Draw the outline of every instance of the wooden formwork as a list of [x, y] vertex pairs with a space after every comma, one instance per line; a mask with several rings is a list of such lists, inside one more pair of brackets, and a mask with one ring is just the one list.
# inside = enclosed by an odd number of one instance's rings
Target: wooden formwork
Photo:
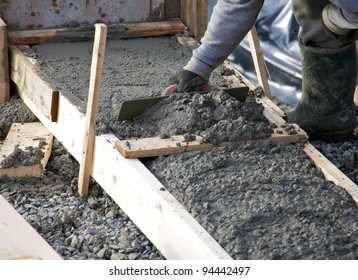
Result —
[[[113, 134], [95, 136], [94, 143], [93, 160], [90, 172], [92, 176], [161, 252], [168, 259], [232, 259], [229, 255], [166, 189], [148, 169], [137, 158], [129, 159], [124, 158], [116, 148], [119, 140]], [[63, 95], [42, 79], [41, 75], [31, 60], [21, 50], [18, 46], [11, 45], [9, 49], [10, 55], [10, 75], [17, 91], [25, 103], [43, 124], [64, 146], [77, 160], [81, 161], [83, 142], [83, 132], [85, 128], [85, 115]], [[357, 186], [336, 168], [332, 165], [310, 144], [306, 144], [305, 151], [322, 171], [327, 179], [346, 189], [358, 204], [358, 195]], [[265, 96], [261, 100], [270, 110], [265, 111], [270, 113], [277, 123], [284, 124], [283, 113]], [[57, 102], [48, 102], [46, 106], [39, 106], [38, 99], [53, 99], [53, 93], [57, 94]], [[10, 40], [19, 40], [25, 42], [25, 33], [10, 33]], [[145, 23], [154, 27], [157, 23]], [[56, 40], [61, 39], [57, 33]], [[253, 88], [250, 83], [243, 81]], [[137, 29], [137, 34], [142, 34]], [[153, 32], [150, 36], [157, 35]]]
[[8, 48], [7, 31], [7, 27], [3, 20], [0, 17], [0, 104], [1, 104], [9, 100], [10, 95], [9, 84], [8, 60]]
[[180, 4], [180, 18], [188, 28], [188, 29], [192, 31], [196, 40], [200, 41], [200, 39], [204, 36], [206, 29], [208, 21], [208, 0], [182, 0]]
[[85, 24], [92, 25], [97, 22], [101, 22], [106, 24], [122, 22], [143, 22], [164, 20], [167, 16], [165, 13], [165, 6], [167, 10], [169, 5], [168, 0], [132, 0], [128, 1], [110, 0], [103, 1], [97, 0], [79, 0], [75, 1], [69, 0], [37, 1], [17, 0], [0, 1], [0, 10], [2, 16], [9, 26], [10, 29], [34, 29], [81, 25]]

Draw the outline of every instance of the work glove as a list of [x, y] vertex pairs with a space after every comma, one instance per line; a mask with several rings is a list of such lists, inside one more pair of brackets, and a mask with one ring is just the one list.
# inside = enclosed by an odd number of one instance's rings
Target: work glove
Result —
[[181, 92], [200, 91], [202, 85], [204, 85], [208, 83], [209, 82], [200, 76], [190, 71], [182, 69], [169, 79], [170, 86], [171, 85], [177, 84], [178, 86], [177, 92]]

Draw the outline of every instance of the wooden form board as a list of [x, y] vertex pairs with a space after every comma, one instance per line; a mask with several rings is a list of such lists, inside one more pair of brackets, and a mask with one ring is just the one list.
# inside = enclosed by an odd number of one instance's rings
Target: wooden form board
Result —
[[16, 210], [0, 195], [0, 260], [60, 260], [62, 259], [38, 233], [32, 228], [30, 224], [26, 222]]
[[194, 35], [196, 40], [199, 42], [204, 35], [207, 27], [208, 21], [208, 0], [181, 0], [180, 5], [180, 18], [188, 28]]
[[1, 18], [0, 19], [0, 104], [1, 104], [9, 100], [10, 96], [9, 81], [9, 72], [8, 51], [8, 45], [7, 26]]
[[202, 143], [202, 137], [197, 135], [195, 140], [190, 142], [185, 141], [182, 135], [173, 136], [167, 139], [161, 139], [157, 137], [137, 139], [116, 141], [116, 147], [121, 154], [126, 158], [136, 158], [157, 156], [162, 155], [166, 155], [191, 151], [210, 149], [216, 146], [222, 146], [232, 144], [253, 143], [257, 143], [266, 141], [279, 142], [286, 142], [295, 143], [302, 142], [307, 140], [307, 134], [295, 124], [291, 124], [297, 134], [289, 134], [282, 126], [286, 125], [283, 120], [276, 116], [274, 112], [263, 102], [258, 99], [256, 101], [264, 106], [264, 114], [270, 122], [276, 124], [277, 127], [271, 137], [240, 142], [236, 143], [232, 142], [224, 142], [218, 145], [214, 145], [209, 143]]
[[[91, 171], [92, 176], [151, 241], [167, 259], [198, 259], [202, 260], [209, 259], [232, 259], [225, 251], [205, 230], [164, 187], [146, 167], [138, 159], [126, 159], [115, 149], [115, 142], [119, 139], [111, 135], [95, 136], [93, 155], [93, 165]], [[85, 115], [75, 106], [62, 95], [59, 96], [58, 117], [57, 122], [51, 122], [27, 95], [22, 94], [21, 97], [29, 108], [48, 129], [79, 162], [82, 155], [83, 140], [82, 136], [85, 128]], [[29, 60], [19, 50], [13, 53], [17, 60]]]
[[[67, 28], [39, 29], [16, 31], [8, 31], [9, 38], [9, 42], [13, 44], [29, 44], [29, 45], [47, 42], [64, 41], [75, 41], [92, 40], [94, 33], [94, 26], [85, 26], [87, 27]], [[178, 19], [171, 19], [171, 20], [156, 22], [128, 23], [113, 24], [108, 26], [108, 38], [115, 37], [120, 38], [158, 36], [175, 34], [184, 32], [186, 26]]]
[[43, 79], [40, 74], [36, 68], [30, 60], [20, 59], [21, 52], [18, 48], [13, 46], [9, 46], [10, 67], [10, 71], [11, 79], [15, 82], [19, 95], [24, 98], [25, 96], [31, 100], [37, 107], [48, 119], [52, 121], [56, 121], [57, 119], [58, 104], [59, 92], [56, 90]]
[[263, 88], [265, 96], [266, 96], [271, 99], [272, 97], [268, 81], [266, 67], [265, 62], [261, 48], [257, 32], [255, 25], [254, 25], [248, 33], [247, 35], [249, 42], [251, 54], [253, 58], [253, 61], [256, 73], [260, 86]]
[[164, 0], [108, 0], [104, 1], [100, 0], [59, 0], [45, 1], [23, 0], [9, 0], [5, 1], [0, 1], [0, 10], [3, 17], [10, 29], [28, 29], [49, 28], [63, 26], [83, 24], [93, 24], [99, 22], [107, 24], [119, 22], [133, 22], [154, 21], [163, 20], [165, 17]]
[[42, 176], [46, 165], [51, 154], [53, 139], [53, 137], [43, 124], [40, 122], [33, 123], [13, 123], [0, 151], [0, 163], [12, 154], [16, 148], [26, 151], [28, 147], [32, 147], [36, 148], [41, 147], [41, 151], [43, 152], [43, 157], [37, 162], [31, 165], [22, 165], [13, 167], [3, 168], [0, 165], [0, 176], [5, 175], [12, 177], [20, 177], [31, 176], [38, 177]]
[[78, 184], [78, 193], [81, 195], [87, 195], [89, 186], [92, 165], [93, 153], [93, 149], [95, 137], [95, 128], [97, 117], [101, 83], [102, 81], [102, 71], [105, 55], [105, 51], [107, 31], [107, 26], [104, 24], [95, 24], [95, 34], [92, 57], [90, 76], [90, 81], [86, 113], [86, 121], [85, 130], [83, 135], [84, 139], [83, 142], [82, 157], [80, 162], [80, 166]]

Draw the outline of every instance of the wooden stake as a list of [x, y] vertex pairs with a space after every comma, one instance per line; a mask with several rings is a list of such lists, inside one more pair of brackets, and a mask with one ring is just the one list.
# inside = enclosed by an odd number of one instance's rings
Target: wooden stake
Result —
[[95, 133], [94, 129], [95, 127], [97, 114], [101, 80], [102, 80], [102, 70], [104, 59], [107, 30], [107, 26], [104, 24], [95, 24], [95, 33], [93, 53], [92, 59], [90, 81], [89, 92], [86, 115], [85, 126], [85, 131], [83, 143], [82, 156], [80, 164], [79, 180], [78, 185], [78, 191], [80, 195], [86, 195], [88, 192], [89, 181], [92, 169], [94, 143], [95, 137]]
[[266, 70], [265, 63], [262, 51], [260, 45], [257, 33], [255, 26], [253, 26], [251, 30], [247, 34], [249, 42], [255, 68], [259, 83], [263, 90], [266, 96], [271, 99], [272, 95], [269, 86]]
[[9, 80], [8, 49], [7, 28], [7, 27], [3, 20], [0, 17], [0, 104], [4, 103], [10, 99]]

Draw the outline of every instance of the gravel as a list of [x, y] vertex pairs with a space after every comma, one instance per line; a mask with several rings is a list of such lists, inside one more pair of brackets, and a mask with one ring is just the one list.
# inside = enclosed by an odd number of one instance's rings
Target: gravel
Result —
[[311, 143], [328, 159], [339, 169], [350, 179], [358, 186], [358, 138], [356, 139], [352, 139], [348, 141], [339, 142], [335, 143], [327, 143], [319, 141], [312, 141]]
[[9, 178], [5, 176], [0, 177], [0, 194], [13, 205], [13, 206], [38, 232], [64, 259], [101, 259], [124, 260], [145, 259], [154, 260], [163, 259], [160, 253], [110, 197], [92, 180], [88, 197], [80, 197], [76, 194], [78, 173], [79, 167], [78, 163], [56, 139], [53, 150], [46, 169], [45, 176], [38, 178]]

